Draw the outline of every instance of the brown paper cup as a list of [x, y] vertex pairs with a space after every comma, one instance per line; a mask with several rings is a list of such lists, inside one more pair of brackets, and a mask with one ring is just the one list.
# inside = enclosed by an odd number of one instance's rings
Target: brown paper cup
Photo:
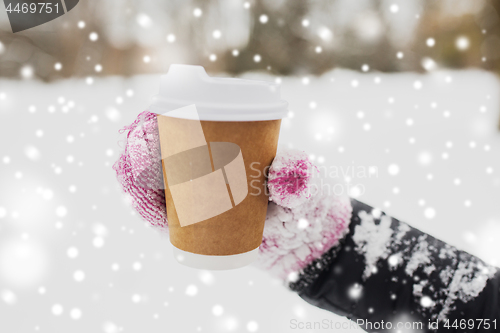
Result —
[[[196, 254], [210, 256], [222, 256], [241, 255], [256, 250], [261, 244], [268, 203], [265, 181], [266, 172], [276, 154], [281, 120], [251, 121], [204, 121], [175, 118], [164, 115], [157, 115], [161, 147], [167, 214], [170, 232], [170, 241], [183, 255]], [[193, 133], [199, 133], [200, 125], [204, 137]]]

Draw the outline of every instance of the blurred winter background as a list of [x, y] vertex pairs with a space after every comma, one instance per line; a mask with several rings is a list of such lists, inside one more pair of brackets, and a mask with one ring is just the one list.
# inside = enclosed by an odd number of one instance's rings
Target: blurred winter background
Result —
[[71, 12], [49, 23], [12, 35], [5, 10], [0, 13], [0, 332], [10, 332], [293, 332], [289, 321], [346, 320], [308, 305], [265, 273], [252, 267], [226, 272], [199, 271], [181, 266], [172, 259], [170, 243], [141, 222], [121, 193], [111, 167], [124, 145], [117, 131], [148, 106], [151, 96], [157, 92], [160, 73], [165, 73], [171, 63], [201, 64], [212, 74], [274, 80], [282, 85], [282, 97], [290, 102], [290, 112], [283, 122], [280, 144], [305, 149], [318, 164], [339, 172], [349, 183], [350, 194], [495, 265], [500, 265], [500, 165], [499, 102], [500, 42], [499, 1], [426, 0], [360, 1], [243, 1], [239, 0], [181, 1], [82, 1]]

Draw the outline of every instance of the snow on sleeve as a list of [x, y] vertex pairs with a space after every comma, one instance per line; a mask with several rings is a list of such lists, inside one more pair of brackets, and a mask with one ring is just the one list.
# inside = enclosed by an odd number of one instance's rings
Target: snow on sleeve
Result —
[[391, 240], [393, 232], [391, 228], [391, 218], [384, 214], [380, 219], [380, 223], [376, 225], [373, 214], [369, 214], [365, 211], [360, 211], [358, 215], [361, 220], [361, 223], [355, 227], [355, 232], [353, 236], [353, 239], [356, 245], [355, 250], [360, 254], [364, 255], [366, 266], [363, 274], [363, 278], [366, 279], [372, 275], [377, 270], [376, 265], [379, 260], [383, 259], [387, 259], [390, 253]]
[[[421, 311], [424, 312], [433, 307], [439, 306], [438, 311], [430, 311], [429, 314], [432, 319], [446, 320], [448, 315], [456, 308], [455, 304], [457, 300], [466, 303], [477, 297], [486, 286], [488, 279], [494, 276], [497, 270], [495, 267], [486, 264], [479, 259], [467, 253], [458, 250], [452, 246], [442, 243], [444, 246], [438, 246], [430, 245], [428, 239], [428, 235], [422, 235], [418, 239], [414, 249], [408, 253], [405, 259], [407, 262], [405, 269], [405, 273], [416, 281], [422, 279], [419, 283], [415, 284], [413, 290], [413, 295], [417, 301], [424, 297], [430, 302], [421, 302]], [[429, 284], [424, 279], [425, 275], [428, 277], [437, 270], [435, 260], [441, 260], [441, 264], [438, 264], [439, 272], [436, 272], [441, 284]], [[417, 272], [418, 267], [422, 269], [422, 272]], [[428, 288], [424, 293], [424, 287]]]
[[398, 231], [395, 236], [395, 240], [394, 243], [398, 245], [402, 242], [401, 241], [408, 231], [412, 230], [411, 229], [409, 225], [403, 222], [400, 222], [398, 226]]
[[497, 270], [496, 268], [485, 264], [476, 258], [472, 260], [464, 261], [460, 261], [457, 268], [454, 273], [451, 281], [445, 291], [448, 296], [447, 297], [444, 302], [443, 307], [438, 316], [438, 320], [445, 320], [450, 311], [454, 310], [454, 304], [457, 299], [465, 303], [466, 303], [478, 296], [485, 287], [488, 280], [494, 276]]
[[431, 264], [431, 254], [428, 248], [428, 244], [425, 240], [428, 235], [424, 235], [419, 238], [418, 243], [415, 250], [411, 252], [411, 256], [406, 266], [405, 271], [408, 276], [412, 276], [416, 269], [420, 266], [424, 266], [427, 264]]
[[[356, 252], [364, 257], [365, 267], [363, 274], [364, 280], [377, 273], [377, 263], [381, 260], [387, 259], [388, 268], [392, 271], [401, 266], [407, 277], [406, 281], [413, 281], [413, 296], [419, 307], [418, 311], [433, 319], [445, 320], [454, 309], [457, 300], [466, 303], [478, 296], [485, 287], [488, 280], [496, 274], [497, 268], [486, 264], [478, 258], [420, 232], [403, 222], [399, 222], [397, 228], [393, 230], [391, 226], [392, 219], [384, 213], [377, 224], [377, 218], [365, 211], [360, 211], [358, 215], [361, 223], [355, 227], [353, 238]], [[392, 282], [398, 282], [399, 278], [393, 277]]]
[[[438, 247], [430, 244], [437, 244], [435, 240], [429, 242], [429, 236], [424, 234], [417, 238], [415, 247], [405, 255], [403, 260], [406, 261], [405, 273], [417, 282], [413, 287], [413, 293], [415, 300], [420, 302], [422, 312], [430, 311], [429, 315], [433, 319], [445, 320], [450, 312], [455, 309], [455, 302], [459, 300], [466, 303], [477, 297], [485, 287], [488, 279], [494, 276], [497, 269], [484, 263], [479, 259], [467, 253], [458, 250], [454, 247], [440, 242]], [[434, 283], [429, 284], [427, 280], [435, 271], [442, 285]], [[435, 306], [439, 306], [438, 311], [429, 310]], [[439, 268], [439, 273], [437, 271], [436, 263]], [[440, 260], [441, 265], [436, 262]], [[421, 271], [416, 270], [421, 267]], [[426, 301], [422, 302], [423, 297]]]

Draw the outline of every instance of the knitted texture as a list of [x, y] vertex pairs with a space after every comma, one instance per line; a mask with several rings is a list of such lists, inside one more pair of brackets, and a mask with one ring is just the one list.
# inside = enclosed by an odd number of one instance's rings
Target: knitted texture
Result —
[[154, 227], [158, 227], [161, 231], [168, 232], [168, 228], [164, 191], [164, 186], [161, 159], [161, 155], [156, 114], [144, 110], [132, 124], [121, 129], [120, 133], [127, 132], [125, 149], [113, 166], [113, 168], [116, 172], [118, 180], [126, 194], [128, 195], [132, 205], [139, 214]]
[[311, 195], [308, 186], [312, 178], [315, 167], [310, 161], [306, 153], [298, 150], [291, 149], [278, 152], [269, 170], [268, 178], [269, 200], [283, 207], [292, 208], [304, 203]]
[[330, 195], [326, 193], [320, 193], [313, 196], [300, 206], [293, 208], [282, 207], [271, 202], [268, 208], [262, 243], [259, 250], [260, 254], [256, 265], [271, 272], [272, 275], [281, 279], [286, 279], [290, 282], [294, 282], [302, 271], [316, 259], [320, 258], [329, 249], [339, 244], [340, 240], [347, 235], [352, 212], [352, 208], [349, 198], [344, 196]]

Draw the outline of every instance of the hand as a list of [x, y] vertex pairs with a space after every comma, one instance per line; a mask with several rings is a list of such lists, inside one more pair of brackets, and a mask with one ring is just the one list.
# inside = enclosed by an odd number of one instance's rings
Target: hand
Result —
[[268, 187], [271, 201], [268, 208], [262, 243], [260, 247], [260, 255], [256, 265], [269, 271], [275, 276], [281, 279], [287, 279], [291, 282], [295, 281], [302, 270], [309, 264], [335, 245], [347, 234], [352, 210], [351, 204], [347, 195], [336, 195], [333, 190], [335, 183], [320, 173], [319, 169], [310, 162], [307, 154], [298, 150], [280, 150], [277, 154], [269, 170], [268, 181]]
[[161, 161], [161, 156], [157, 122], [156, 115], [147, 111], [143, 111], [132, 124], [123, 128], [120, 133], [127, 131], [127, 137], [125, 143], [125, 149], [113, 166], [117, 174], [117, 178], [133, 207], [142, 217], [158, 230], [162, 232], [168, 233], [168, 225], [165, 201], [163, 175]]

